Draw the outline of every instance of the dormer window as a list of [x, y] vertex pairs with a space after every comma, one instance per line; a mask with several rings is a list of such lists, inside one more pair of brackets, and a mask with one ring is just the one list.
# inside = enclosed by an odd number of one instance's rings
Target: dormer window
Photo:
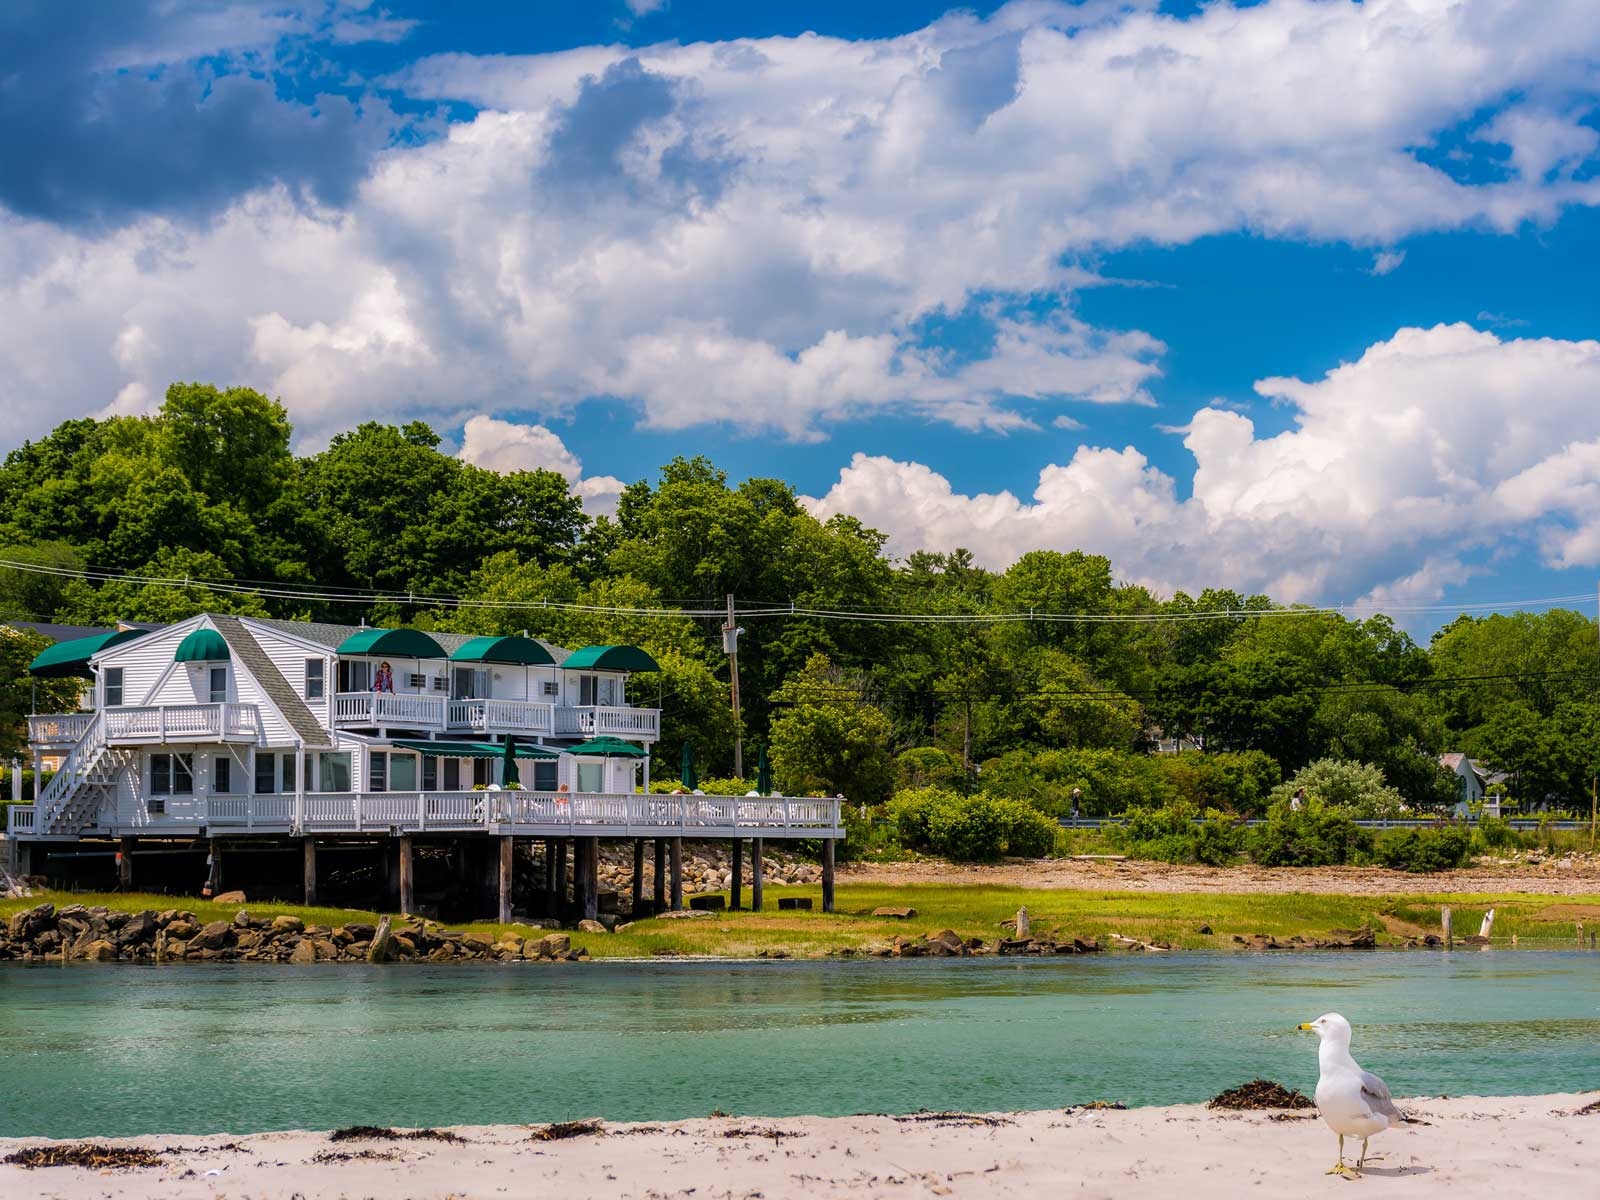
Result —
[[226, 666], [213, 666], [208, 669], [209, 690], [209, 702], [215, 704], [227, 702], [228, 680], [228, 671]]

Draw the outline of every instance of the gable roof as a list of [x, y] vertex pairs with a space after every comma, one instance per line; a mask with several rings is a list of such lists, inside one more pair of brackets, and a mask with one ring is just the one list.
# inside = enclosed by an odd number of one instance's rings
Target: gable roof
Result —
[[248, 670], [285, 721], [308, 748], [328, 748], [334, 744], [333, 739], [238, 618], [229, 616], [211, 616], [211, 620], [227, 644], [238, 664]]

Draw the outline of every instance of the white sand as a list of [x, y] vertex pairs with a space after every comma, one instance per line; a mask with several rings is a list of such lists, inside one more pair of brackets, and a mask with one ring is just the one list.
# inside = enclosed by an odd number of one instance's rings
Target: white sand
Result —
[[[1266, 1113], [1222, 1114], [1191, 1106], [1114, 1111], [1067, 1110], [1008, 1114], [998, 1128], [904, 1121], [886, 1117], [704, 1119], [652, 1126], [607, 1124], [603, 1136], [535, 1143], [523, 1126], [459, 1127], [469, 1145], [411, 1142], [332, 1143], [321, 1133], [268, 1133], [239, 1138], [181, 1136], [110, 1139], [111, 1144], [190, 1148], [168, 1155], [165, 1167], [118, 1171], [0, 1166], [0, 1198], [146, 1198], [258, 1200], [377, 1197], [386, 1200], [618, 1197], [697, 1200], [808, 1197], [1149, 1197], [1216, 1200], [1247, 1195], [1275, 1199], [1308, 1196], [1465, 1197], [1583, 1197], [1600, 1195], [1600, 1115], [1568, 1115], [1598, 1098], [1593, 1094], [1400, 1101], [1403, 1109], [1427, 1122], [1374, 1138], [1373, 1152], [1387, 1155], [1355, 1183], [1323, 1174], [1333, 1162], [1337, 1140], [1316, 1117], [1272, 1121]], [[315, 1164], [313, 1156], [328, 1151], [393, 1153], [394, 1159]], [[0, 1139], [0, 1155], [43, 1142], [36, 1139]], [[783, 1136], [728, 1137], [733, 1130], [778, 1130]], [[203, 1151], [236, 1139], [241, 1150]]]

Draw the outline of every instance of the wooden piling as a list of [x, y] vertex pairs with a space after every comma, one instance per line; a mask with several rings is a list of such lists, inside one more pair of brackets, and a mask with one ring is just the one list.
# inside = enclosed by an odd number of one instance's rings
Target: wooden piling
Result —
[[633, 865], [631, 887], [631, 912], [637, 913], [641, 909], [643, 900], [643, 876], [645, 860], [645, 843], [643, 839], [635, 839], [633, 849]]
[[1452, 911], [1450, 907], [1446, 906], [1441, 909], [1441, 920], [1445, 946], [1447, 950], [1453, 948]]
[[499, 839], [498, 890], [498, 921], [502, 924], [510, 923], [512, 916], [514, 877], [514, 837], [510, 835], [502, 835]]
[[135, 840], [129, 836], [120, 839], [117, 857], [118, 884], [119, 890], [126, 893], [132, 890], [133, 882], [132, 857]]
[[763, 900], [764, 852], [764, 843], [762, 838], [752, 838], [751, 843], [752, 873], [751, 904], [751, 912], [762, 912]]
[[304, 903], [309, 906], [317, 904], [317, 855], [315, 838], [303, 838], [303, 877]]
[[580, 840], [579, 852], [582, 860], [582, 888], [581, 905], [582, 919], [598, 920], [599, 837], [588, 837]]
[[413, 840], [410, 835], [402, 835], [398, 840], [398, 907], [401, 914], [411, 914], [414, 910], [414, 885]]
[[743, 844], [742, 839], [736, 838], [732, 840], [731, 853], [731, 873], [729, 909], [736, 911], [740, 908], [742, 889], [742, 854]]
[[825, 914], [834, 912], [835, 880], [835, 839], [829, 838], [822, 840], [822, 910]]
[[667, 839], [656, 838], [654, 848], [654, 865], [653, 896], [654, 906], [657, 913], [666, 911], [667, 903]]
[[680, 836], [669, 839], [670, 857], [670, 906], [673, 911], [680, 911], [684, 908], [683, 895], [683, 840]]
[[555, 896], [558, 912], [566, 906], [568, 895], [568, 876], [567, 861], [569, 839], [558, 839], [556, 843], [555, 878]]

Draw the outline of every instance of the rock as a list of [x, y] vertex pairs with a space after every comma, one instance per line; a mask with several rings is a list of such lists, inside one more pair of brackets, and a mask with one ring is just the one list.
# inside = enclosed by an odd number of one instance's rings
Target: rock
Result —
[[275, 934], [298, 933], [304, 931], [304, 923], [299, 917], [285, 914], [274, 917], [270, 927]]
[[236, 935], [235, 944], [240, 951], [247, 951], [255, 949], [261, 945], [263, 940], [262, 934], [254, 930], [242, 930]]
[[1201, 935], [1212, 935], [1214, 930], [1207, 924], [1203, 924], [1197, 928], [1196, 932]]
[[247, 902], [247, 898], [244, 892], [240, 890], [234, 890], [220, 894], [214, 898], [215, 902], [219, 904], [242, 904]]
[[814, 903], [810, 897], [781, 897], [778, 901], [778, 910], [783, 911], [799, 910], [804, 911], [811, 911]]
[[1001, 955], [1016, 955], [1025, 954], [1029, 952], [1033, 944], [1031, 939], [1001, 939], [997, 946], [997, 953]]
[[[364, 942], [369, 942], [376, 936], [377, 926], [362, 922], [347, 923], [341, 927], [353, 941]], [[389, 918], [382, 918], [380, 923], [387, 922]]]
[[315, 963], [318, 957], [314, 943], [309, 938], [300, 941], [294, 948], [287, 961], [293, 964], [308, 964]]
[[690, 909], [705, 911], [722, 911], [726, 905], [726, 899], [719, 895], [703, 895], [693, 897], [690, 901]]
[[872, 911], [871, 916], [875, 918], [883, 918], [904, 920], [914, 918], [918, 915], [916, 909], [911, 907], [881, 907]]
[[463, 934], [460, 940], [460, 944], [465, 950], [477, 954], [488, 953], [492, 948], [492, 943], [482, 936], [474, 933]]
[[337, 945], [329, 938], [316, 938], [314, 939], [307, 939], [313, 947], [317, 959], [324, 961], [337, 959], [339, 951]]
[[406, 958], [414, 957], [417, 953], [416, 943], [408, 936], [401, 934], [395, 934], [390, 943], [392, 954], [397, 957]]
[[113, 961], [116, 957], [116, 948], [107, 940], [96, 940], [88, 945], [82, 953], [82, 958], [87, 961], [102, 962]]
[[579, 931], [589, 933], [604, 933], [608, 932], [603, 924], [595, 920], [584, 919], [579, 922], [577, 927]]
[[152, 940], [159, 928], [155, 913], [151, 910], [144, 910], [132, 916], [119, 932], [117, 940], [124, 945], [146, 942]]
[[379, 963], [386, 961], [390, 955], [393, 939], [391, 920], [385, 915], [374, 930], [365, 948], [365, 957], [368, 962]]
[[197, 949], [220, 949], [226, 944], [226, 940], [231, 927], [229, 923], [224, 921], [214, 921], [203, 927], [191, 940], [191, 947]]
[[185, 941], [193, 937], [199, 932], [199, 928], [194, 921], [180, 916], [168, 923], [166, 930], [169, 937]]
[[708, 910], [673, 910], [658, 914], [659, 919], [713, 919], [715, 914]]
[[251, 919], [247, 910], [241, 909], [236, 913], [233, 923], [236, 928], [247, 929], [251, 927]]

